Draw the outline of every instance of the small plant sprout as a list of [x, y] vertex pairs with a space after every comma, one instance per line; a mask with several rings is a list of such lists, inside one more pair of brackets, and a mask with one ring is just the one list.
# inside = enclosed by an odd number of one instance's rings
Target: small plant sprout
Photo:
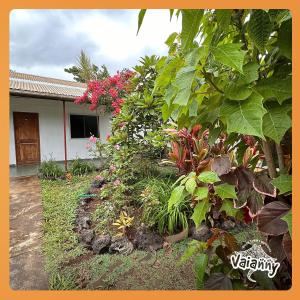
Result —
[[117, 229], [121, 232], [117, 235], [125, 235], [126, 231], [126, 229], [132, 226], [133, 224], [134, 217], [130, 217], [125, 211], [122, 211], [120, 214], [119, 219], [115, 220], [117, 221], [112, 224], [112, 225], [117, 227]]

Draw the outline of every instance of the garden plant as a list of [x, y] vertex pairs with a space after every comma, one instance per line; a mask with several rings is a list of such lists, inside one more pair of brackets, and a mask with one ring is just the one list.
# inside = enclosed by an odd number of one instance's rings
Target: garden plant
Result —
[[[156, 251], [162, 256], [170, 248], [180, 247], [180, 255], [175, 258], [177, 268], [189, 268], [194, 275], [195, 289], [289, 289], [292, 282], [292, 261], [291, 256], [292, 234], [292, 136], [291, 132], [292, 116], [292, 16], [289, 10], [228, 9], [224, 10], [179, 10], [170, 9], [170, 18], [182, 18], [181, 31], [172, 33], [166, 39], [169, 55], [160, 57], [154, 55], [141, 58], [138, 66], [88, 82], [86, 92], [73, 102], [86, 106], [100, 114], [110, 111], [112, 131], [104, 143], [100, 138], [91, 137], [87, 146], [92, 156], [104, 161], [102, 169], [89, 178], [93, 184], [88, 194], [77, 195], [77, 203], [91, 197], [90, 203], [84, 202], [92, 213], [92, 229], [101, 237], [109, 237], [111, 253], [115, 253], [114, 243], [121, 242], [134, 245], [125, 254], [131, 253], [132, 249]], [[275, 278], [269, 278], [265, 272], [256, 272], [252, 275], [255, 281], [249, 280], [247, 270], [233, 269], [230, 260], [231, 255], [241, 250], [250, 239], [260, 240], [270, 247], [271, 255], [281, 264]], [[72, 172], [74, 176], [93, 171], [91, 167], [78, 162], [73, 163]], [[142, 9], [138, 18], [138, 32], [148, 11]], [[141, 241], [141, 235], [151, 241], [147, 247]]]

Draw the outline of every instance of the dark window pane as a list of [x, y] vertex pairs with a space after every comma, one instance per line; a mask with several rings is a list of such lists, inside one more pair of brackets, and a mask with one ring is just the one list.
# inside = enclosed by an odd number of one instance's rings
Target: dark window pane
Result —
[[83, 116], [77, 115], [70, 115], [71, 136], [71, 138], [84, 138], [84, 120]]
[[95, 116], [85, 116], [85, 137], [91, 137], [89, 136], [94, 135], [96, 137], [98, 137], [97, 121], [97, 117]]
[[95, 137], [99, 137], [97, 122], [97, 117], [95, 116], [74, 115], [73, 115], [70, 115], [71, 136], [71, 138], [87, 138], [94, 134]]

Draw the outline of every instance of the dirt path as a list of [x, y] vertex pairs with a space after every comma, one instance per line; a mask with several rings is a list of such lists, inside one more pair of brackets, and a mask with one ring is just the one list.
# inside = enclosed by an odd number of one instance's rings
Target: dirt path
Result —
[[41, 253], [42, 217], [42, 209], [39, 180], [35, 177], [21, 177], [19, 178], [11, 178], [10, 185], [10, 285], [12, 289], [21, 290], [43, 290], [48, 289], [48, 281], [47, 276], [43, 268], [43, 258]]

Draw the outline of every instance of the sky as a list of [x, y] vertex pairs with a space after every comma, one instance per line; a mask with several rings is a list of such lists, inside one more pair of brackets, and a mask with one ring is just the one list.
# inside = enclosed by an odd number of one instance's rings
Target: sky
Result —
[[169, 10], [147, 10], [140, 32], [136, 36], [139, 10], [22, 10], [18, 9], [11, 12], [10, 19], [10, 69], [20, 72], [63, 79], [72, 80], [74, 75], [64, 72], [64, 68], [74, 65], [81, 49], [87, 53], [93, 64], [100, 66], [104, 63], [112, 75], [118, 70], [135, 66], [143, 55], [166, 55], [168, 49], [164, 42], [171, 33], [180, 29], [180, 20], [174, 16], [170, 23]]

